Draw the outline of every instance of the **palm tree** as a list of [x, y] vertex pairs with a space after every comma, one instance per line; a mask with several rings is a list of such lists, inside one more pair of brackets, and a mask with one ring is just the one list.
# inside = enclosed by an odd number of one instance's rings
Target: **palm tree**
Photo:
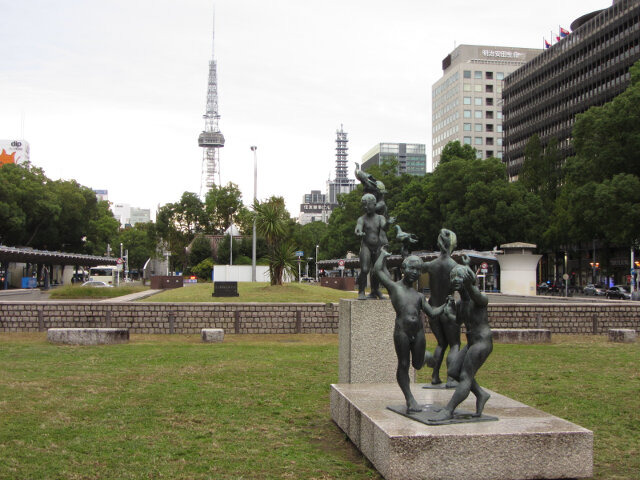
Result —
[[291, 274], [295, 272], [295, 248], [291, 241], [287, 238], [287, 221], [289, 217], [282, 197], [272, 197], [268, 200], [261, 203], [256, 201], [253, 206], [254, 213], [256, 220], [256, 229], [259, 234], [265, 238], [269, 251], [268, 259], [271, 281], [271, 285], [282, 285], [282, 280], [285, 273]]

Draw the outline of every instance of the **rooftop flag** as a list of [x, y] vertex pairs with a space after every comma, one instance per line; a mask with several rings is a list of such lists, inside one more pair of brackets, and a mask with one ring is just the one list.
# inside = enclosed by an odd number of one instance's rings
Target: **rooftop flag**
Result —
[[561, 27], [559, 27], [560, 33], [560, 37], [564, 38], [565, 37], [569, 35], [570, 33], [569, 31]]
[[547, 49], [551, 47], [551, 44], [547, 41], [545, 40], [547, 39], [543, 39], [544, 41], [544, 45], [546, 49], [547, 47]]

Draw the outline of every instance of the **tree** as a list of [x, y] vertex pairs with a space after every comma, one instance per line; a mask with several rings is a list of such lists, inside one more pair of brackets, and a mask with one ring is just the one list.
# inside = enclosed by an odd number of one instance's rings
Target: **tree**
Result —
[[212, 233], [221, 234], [227, 230], [231, 222], [235, 218], [241, 220], [241, 229], [243, 233], [247, 233], [247, 227], [246, 222], [248, 210], [242, 203], [242, 195], [237, 185], [230, 182], [224, 187], [214, 186], [207, 192], [204, 203], [205, 212], [208, 219], [207, 232]]
[[118, 237], [117, 243], [122, 243], [124, 248], [128, 251], [129, 269], [134, 270], [142, 271], [147, 260], [156, 256], [156, 251], [158, 243], [158, 239], [155, 226], [151, 221], [147, 223], [136, 223], [134, 226], [123, 229], [120, 233]]
[[477, 158], [476, 150], [470, 145], [466, 144], [462, 145], [458, 140], [450, 142], [443, 148], [439, 164], [445, 163], [452, 160], [464, 160], [471, 161]]
[[533, 193], [538, 194], [545, 182], [543, 170], [544, 161], [543, 156], [543, 150], [540, 137], [535, 133], [526, 144], [524, 154], [524, 161], [518, 179], [527, 190]]
[[256, 201], [253, 206], [256, 222], [256, 227], [257, 231], [265, 240], [267, 244], [269, 252], [268, 256], [271, 281], [271, 285], [282, 285], [283, 275], [286, 273], [294, 274], [296, 265], [294, 253], [295, 247], [288, 237], [288, 225], [290, 218], [285, 206], [283, 197], [272, 197], [266, 201], [262, 202]]
[[190, 248], [188, 257], [189, 265], [196, 265], [208, 258], [213, 258], [210, 240], [206, 237], [202, 235], [198, 235], [192, 242]]

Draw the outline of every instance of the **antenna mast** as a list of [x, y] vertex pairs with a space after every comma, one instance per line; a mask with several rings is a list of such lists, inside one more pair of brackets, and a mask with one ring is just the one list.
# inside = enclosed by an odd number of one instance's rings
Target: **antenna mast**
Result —
[[223, 147], [225, 142], [224, 137], [220, 131], [218, 123], [220, 116], [218, 110], [217, 71], [217, 66], [213, 50], [213, 41], [215, 34], [215, 12], [214, 15], [214, 24], [212, 38], [212, 57], [209, 63], [208, 88], [207, 90], [206, 113], [202, 116], [205, 120], [205, 128], [198, 137], [198, 143], [203, 149], [202, 169], [200, 191], [200, 196], [203, 197], [215, 184], [215, 175], [218, 174], [218, 185], [220, 182], [219, 149]]

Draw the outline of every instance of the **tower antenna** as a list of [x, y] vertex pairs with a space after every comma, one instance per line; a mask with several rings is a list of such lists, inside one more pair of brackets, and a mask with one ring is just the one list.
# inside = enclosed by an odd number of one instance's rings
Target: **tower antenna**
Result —
[[208, 86], [207, 90], [206, 113], [202, 116], [205, 120], [205, 127], [198, 138], [198, 145], [203, 148], [202, 171], [201, 176], [200, 195], [201, 199], [215, 184], [215, 177], [217, 172], [219, 185], [221, 183], [220, 178], [219, 149], [224, 146], [225, 140], [219, 128], [218, 122], [220, 118], [218, 107], [217, 64], [215, 59], [213, 50], [215, 34], [215, 10], [213, 16], [212, 51], [212, 57], [209, 63]]

